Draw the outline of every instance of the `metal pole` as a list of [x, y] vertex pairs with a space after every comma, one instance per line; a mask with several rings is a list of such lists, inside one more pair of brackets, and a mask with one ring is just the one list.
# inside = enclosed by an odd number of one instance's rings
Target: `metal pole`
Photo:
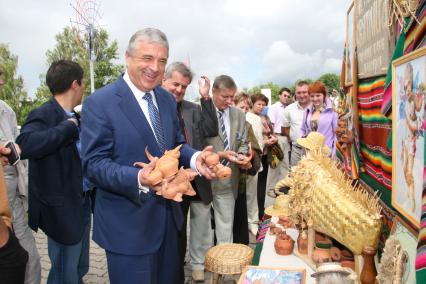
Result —
[[92, 94], [95, 90], [94, 83], [94, 66], [93, 61], [94, 60], [90, 59], [90, 72], [91, 88], [91, 92]]
[[91, 88], [91, 92], [92, 94], [95, 90], [94, 83], [94, 63], [95, 57], [93, 47], [93, 42], [95, 34], [95, 31], [92, 25], [89, 25], [89, 43], [90, 61], [90, 74]]

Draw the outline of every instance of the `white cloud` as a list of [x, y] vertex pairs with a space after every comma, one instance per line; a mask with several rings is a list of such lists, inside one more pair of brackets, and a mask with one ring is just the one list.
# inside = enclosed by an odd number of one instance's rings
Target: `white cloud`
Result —
[[[116, 39], [118, 43], [121, 63], [130, 36], [138, 29], [149, 26], [158, 27], [167, 34], [170, 44], [170, 61], [183, 60], [189, 55], [192, 67], [196, 74], [206, 74], [212, 78], [223, 73], [233, 76], [239, 87], [250, 87], [267, 81], [292, 82], [301, 76], [330, 70], [339, 71], [345, 33], [346, 12], [351, 1], [331, 0], [305, 0], [301, 1], [287, 0], [270, 0], [261, 2], [257, 0], [229, 0], [203, 1], [197, 0], [175, 1], [160, 0], [120, 1], [105, 0], [100, 2], [101, 26], [108, 30], [111, 39]], [[0, 0], [0, 42], [10, 44], [11, 53], [19, 56], [19, 73], [23, 75], [28, 93], [33, 93], [39, 84], [38, 76], [47, 70], [45, 53], [55, 45], [54, 36], [70, 23], [75, 14], [69, 4], [74, 4], [74, 0], [42, 0], [38, 1], [24, 0], [16, 1]]]
[[331, 55], [329, 50], [316, 50], [311, 53], [303, 53], [295, 51], [286, 41], [275, 41], [268, 49], [263, 58], [262, 69], [259, 75], [259, 79], [263, 82], [268, 82], [270, 81], [282, 84], [288, 84], [292, 83], [297, 79], [311, 78], [314, 79], [326, 72], [338, 72], [341, 64], [341, 60], [336, 58], [326, 57]]

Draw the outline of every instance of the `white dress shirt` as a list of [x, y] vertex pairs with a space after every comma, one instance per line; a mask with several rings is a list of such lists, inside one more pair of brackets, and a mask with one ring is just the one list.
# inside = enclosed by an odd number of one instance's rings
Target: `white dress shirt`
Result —
[[273, 124], [273, 130], [275, 134], [281, 134], [281, 130], [284, 113], [286, 106], [279, 101], [269, 107], [268, 112], [268, 116]]
[[[127, 70], [123, 76], [124, 81], [125, 81], [131, 90], [137, 101], [150, 126], [153, 131], [153, 132], [155, 136], [155, 131], [154, 131], [152, 123], [150, 119], [147, 100], [143, 99], [143, 98], [146, 93], [147, 92], [142, 91], [135, 86], [131, 80], [127, 72]], [[154, 105], [158, 108], [158, 104], [157, 104], [155, 95], [153, 91], [150, 91]]]
[[306, 108], [301, 107], [299, 103], [297, 101], [287, 106], [284, 110], [284, 114], [282, 122], [282, 126], [285, 127], [290, 127], [290, 131], [289, 135], [290, 137], [290, 141], [294, 143], [298, 140], [297, 139], [301, 137], [301, 125], [302, 127], [304, 113]]
[[[131, 80], [128, 74], [127, 69], [124, 75], [123, 74], [123, 79], [129, 87], [131, 89], [132, 93], [135, 97], [152, 130], [155, 136], [155, 132], [152, 123], [150, 119], [148, 107], [148, 102], [144, 99], [143, 98], [146, 93], [147, 92], [142, 91], [135, 86]], [[197, 152], [191, 157], [190, 164], [190, 168], [198, 172], [197, 168], [195, 163], [198, 156], [201, 152]], [[141, 192], [147, 193], [149, 190], [149, 188], [145, 186], [141, 185], [139, 178], [138, 179], [138, 186]], [[158, 106], [155, 95], [153, 91], [150, 91], [154, 105], [156, 106], [159, 112]]]

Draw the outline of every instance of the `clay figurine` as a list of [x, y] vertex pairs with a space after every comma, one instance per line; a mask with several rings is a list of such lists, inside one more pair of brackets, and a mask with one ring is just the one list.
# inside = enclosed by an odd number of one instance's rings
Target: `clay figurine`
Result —
[[205, 159], [206, 163], [213, 171], [216, 175], [218, 179], [222, 180], [223, 179], [227, 179], [231, 176], [232, 172], [232, 171], [229, 167], [225, 167], [224, 165], [220, 163], [220, 159], [218, 154], [212, 151], [208, 150], [206, 151], [205, 152]]
[[194, 179], [197, 174], [196, 172], [190, 169], [184, 169], [181, 167], [178, 172], [176, 176], [168, 183], [167, 187], [163, 188], [155, 193], [158, 195], [162, 195], [165, 198], [169, 199], [173, 199], [174, 201], [181, 202], [183, 194], [191, 196], [194, 196], [196, 193], [193, 188], [190, 182]]
[[294, 227], [294, 223], [290, 218], [290, 217], [282, 215], [278, 217], [280, 218], [279, 219], [278, 224], [281, 224], [285, 229]]
[[[164, 179], [174, 176], [178, 171], [180, 152], [181, 144], [172, 150], [166, 150], [163, 156], [158, 159], [156, 163], [153, 171], [148, 175], [148, 180], [152, 186], [158, 185]], [[145, 148], [146, 155], [150, 162], [155, 158], [149, 152], [147, 148]], [[145, 168], [147, 165], [147, 163], [137, 162], [133, 165]]]

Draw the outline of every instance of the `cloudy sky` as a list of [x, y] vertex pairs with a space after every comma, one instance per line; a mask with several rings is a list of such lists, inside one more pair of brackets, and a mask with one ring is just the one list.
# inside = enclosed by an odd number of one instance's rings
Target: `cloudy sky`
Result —
[[[347, 0], [210, 0], [120, 0], [98, 1], [101, 18], [99, 22], [109, 33], [111, 38], [118, 41], [121, 64], [124, 63], [123, 55], [130, 36], [138, 29], [149, 26], [156, 27], [164, 31], [168, 37], [170, 45], [170, 62], [178, 60], [182, 61], [189, 57], [193, 71], [198, 75], [206, 74], [212, 78], [221, 74], [231, 75], [239, 87], [250, 87], [271, 81], [281, 85], [292, 84], [296, 79], [309, 77], [314, 78], [326, 72], [340, 72], [345, 34], [346, 12], [351, 1]], [[18, 73], [23, 75], [28, 93], [32, 95], [39, 84], [39, 75], [47, 70], [45, 53], [55, 45], [54, 35], [63, 30], [76, 17], [71, 5], [76, 5], [76, 0], [0, 0], [0, 42], [8, 44], [11, 52], [19, 57]]]

